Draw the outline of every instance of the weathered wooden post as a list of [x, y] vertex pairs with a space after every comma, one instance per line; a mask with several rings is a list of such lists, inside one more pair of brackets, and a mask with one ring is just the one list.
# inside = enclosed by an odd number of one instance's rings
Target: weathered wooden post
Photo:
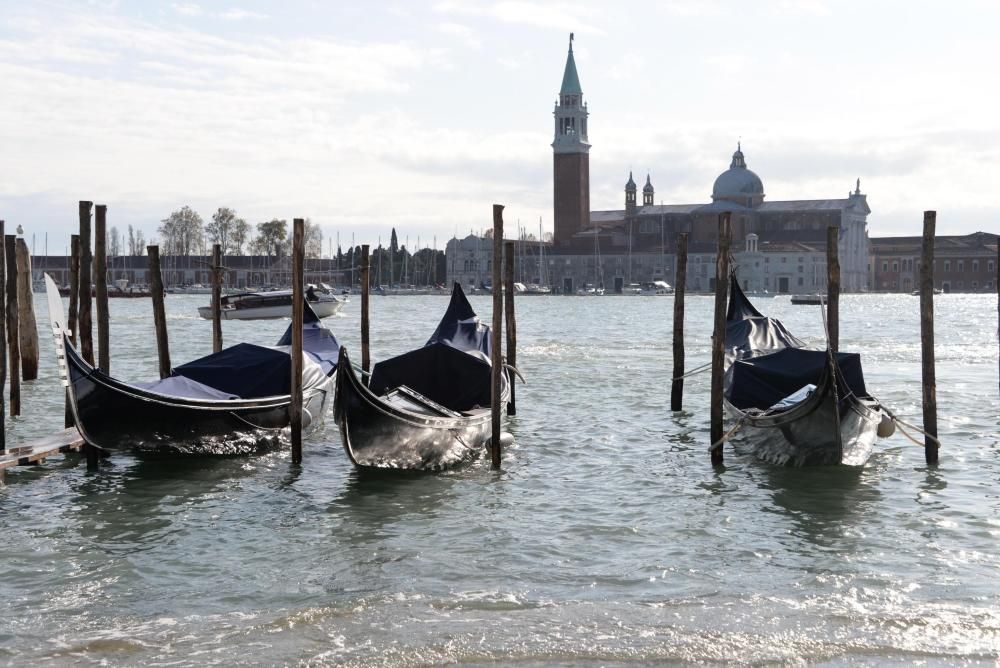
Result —
[[[7, 377], [7, 355], [5, 314], [6, 310], [6, 269], [3, 254], [0, 254], [0, 454], [6, 453], [6, 408], [2, 393]], [[5, 239], [4, 232], [5, 222], [0, 219], [0, 239]], [[4, 476], [0, 473], [0, 483]]]
[[[370, 294], [369, 274], [370, 268], [369, 245], [363, 243], [362, 250], [360, 270], [361, 292], [361, 336], [362, 358], [362, 370], [366, 376], [370, 370], [369, 325], [369, 300]], [[368, 383], [363, 377], [362, 382]]]
[[212, 283], [212, 295], [211, 299], [212, 317], [213, 326], [212, 330], [213, 352], [217, 353], [221, 351], [223, 343], [221, 320], [221, 244], [213, 244], [212, 257], [211, 277]]
[[[995, 265], [996, 270], [996, 274], [994, 278], [994, 283], [997, 290], [998, 304], [998, 343], [1000, 343], [1000, 240], [998, 240], [997, 247], [997, 257]], [[1000, 370], [1000, 350], [998, 350], [998, 370]], [[0, 232], [2, 232], [2, 221], [0, 221]]]
[[[516, 333], [514, 273], [515, 241], [507, 241], [503, 243], [505, 248], [504, 263], [505, 274], [504, 287], [504, 303], [506, 334], [506, 363], [516, 368]], [[516, 415], [515, 378], [512, 374], [509, 378], [509, 400], [507, 404], [507, 416]]]
[[723, 464], [723, 389], [725, 353], [726, 321], [729, 281], [729, 258], [731, 235], [730, 212], [724, 212], [719, 216], [718, 245], [716, 268], [714, 323], [711, 353], [712, 366], [710, 419], [711, 461], [716, 467]]
[[920, 306], [922, 369], [922, 393], [923, 427], [925, 434], [925, 461], [930, 465], [938, 462], [935, 361], [934, 350], [933, 294], [934, 284], [934, 251], [936, 216], [936, 211], [924, 211], [923, 236], [920, 278]]
[[93, 269], [94, 291], [96, 303], [98, 351], [97, 357], [99, 370], [107, 374], [110, 370], [109, 308], [108, 303], [107, 282], [106, 217], [107, 205], [99, 204], [95, 207], [94, 230], [94, 246]]
[[302, 463], [302, 407], [303, 395], [302, 388], [303, 354], [304, 284], [303, 264], [304, 260], [304, 219], [296, 218], [293, 222], [292, 266], [292, 328], [291, 373], [291, 399], [289, 410], [291, 432], [292, 462], [296, 464]]
[[4, 243], [5, 261], [7, 272], [5, 288], [6, 298], [6, 336], [8, 351], [8, 357], [10, 408], [11, 417], [20, 415], [20, 356], [18, 310], [17, 275], [15, 240], [15, 235], [4, 235]]
[[503, 221], [502, 216], [504, 205], [493, 204], [492, 273], [492, 301], [491, 362], [492, 366], [491, 387], [492, 430], [490, 444], [492, 468], [499, 468], [501, 461], [501, 380], [502, 366], [501, 333], [503, 324], [502, 315], [503, 304], [502, 283]]
[[73, 234], [71, 238], [70, 276], [69, 283], [69, 306], [67, 322], [67, 326], [70, 331], [70, 337], [71, 343], [75, 346], [78, 340], [77, 328], [78, 324], [79, 282], [80, 256], [80, 242], [78, 234]]
[[839, 237], [839, 227], [829, 226], [827, 231], [827, 332], [829, 339], [829, 346], [835, 354], [839, 348], [839, 316], [840, 274], [839, 251], [838, 245]]
[[171, 367], [164, 301], [164, 287], [160, 267], [159, 250], [157, 245], [149, 245], [147, 249], [148, 264], [150, 273], [150, 288], [153, 307], [154, 323], [157, 345], [160, 378], [165, 378], [171, 374]]
[[90, 214], [92, 203], [88, 201], [80, 201], [80, 242], [81, 256], [79, 278], [79, 306], [78, 323], [81, 357], [91, 365], [95, 365], [93, 346], [92, 315], [92, 295], [91, 290], [92, 268], [91, 239], [91, 223]]
[[684, 303], [686, 288], [686, 273], [688, 242], [688, 233], [679, 233], [677, 239], [675, 287], [673, 318], [673, 378], [671, 386], [671, 411], [682, 411], [685, 361], [684, 338]]
[[24, 238], [17, 238], [15, 242], [15, 259], [17, 267], [17, 283], [16, 288], [18, 295], [18, 335], [20, 352], [21, 372], [21, 378], [25, 381], [34, 380], [38, 378], [39, 348], [37, 326], [34, 313], [31, 264], [30, 252]]

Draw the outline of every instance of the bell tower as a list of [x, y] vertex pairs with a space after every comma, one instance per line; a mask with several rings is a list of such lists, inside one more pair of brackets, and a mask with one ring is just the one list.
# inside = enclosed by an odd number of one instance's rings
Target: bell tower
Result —
[[554, 241], [557, 245], [567, 242], [576, 233], [590, 224], [589, 177], [589, 150], [587, 120], [589, 114], [583, 96], [573, 54], [573, 34], [570, 33], [569, 50], [559, 95], [554, 111], [555, 135], [552, 145], [554, 154]]

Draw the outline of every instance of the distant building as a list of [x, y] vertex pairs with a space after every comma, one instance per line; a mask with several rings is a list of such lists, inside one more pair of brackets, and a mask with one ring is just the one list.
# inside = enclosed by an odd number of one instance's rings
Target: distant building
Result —
[[741, 279], [761, 291], [800, 293], [825, 289], [825, 253], [827, 226], [838, 227], [842, 290], [861, 291], [869, 288], [867, 218], [871, 211], [858, 183], [846, 198], [765, 202], [763, 182], [748, 166], [739, 144], [730, 165], [714, 182], [711, 203], [656, 205], [652, 178], [648, 174], [639, 202], [637, 185], [631, 173], [625, 187], [623, 210], [589, 211], [589, 144], [587, 128], [588, 113], [573, 54], [572, 37], [555, 113], [553, 218], [554, 224], [553, 285], [563, 291], [573, 291], [582, 282], [604, 283], [607, 290], [620, 290], [624, 284], [670, 278], [678, 233], [689, 234], [689, 251], [693, 257], [691, 289], [708, 291], [713, 277], [702, 258], [714, 257], [717, 244], [718, 217], [723, 211], [731, 212], [733, 246]]
[[[997, 252], [998, 234], [978, 232], [962, 236], [939, 236], [935, 238], [934, 259], [934, 288], [946, 292], [995, 292], [997, 288]], [[879, 292], [899, 292], [908, 293], [919, 289], [922, 237], [918, 236], [875, 238], [871, 239], [871, 290]]]

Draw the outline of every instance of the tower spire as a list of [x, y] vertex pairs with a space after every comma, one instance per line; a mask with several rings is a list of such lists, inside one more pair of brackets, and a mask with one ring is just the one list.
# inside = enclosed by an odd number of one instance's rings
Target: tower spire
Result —
[[561, 96], [573, 95], [582, 96], [582, 91], [575, 63], [573, 48], [573, 42], [574, 38], [573, 33], [570, 33], [569, 49], [560, 92]]

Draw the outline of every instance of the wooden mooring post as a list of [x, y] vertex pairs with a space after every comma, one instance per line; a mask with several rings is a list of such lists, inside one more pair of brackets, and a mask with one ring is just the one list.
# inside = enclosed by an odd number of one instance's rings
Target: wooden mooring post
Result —
[[685, 365], [684, 334], [684, 304], [686, 288], [686, 275], [688, 244], [688, 233], [679, 233], [677, 239], [675, 284], [673, 318], [673, 379], [671, 385], [671, 411], [682, 411]]
[[6, 337], [8, 357], [8, 372], [10, 407], [10, 413], [11, 417], [20, 415], [20, 356], [17, 282], [16, 248], [14, 235], [4, 235], [4, 247], [6, 270], [5, 292], [6, 296]]
[[221, 244], [213, 244], [212, 253], [211, 282], [212, 292], [211, 300], [212, 316], [212, 332], [213, 352], [217, 353], [222, 350], [223, 342], [221, 319], [221, 278], [222, 274], [221, 257]]
[[369, 325], [370, 280], [369, 276], [370, 270], [369, 245], [363, 244], [362, 249], [360, 269], [361, 293], [361, 335], [363, 383], [367, 384], [367, 375], [370, 370]]
[[[0, 454], [6, 453], [6, 405], [3, 399], [3, 388], [7, 379], [7, 354], [5, 313], [6, 309], [6, 263], [0, 253]], [[0, 220], [0, 239], [5, 239], [4, 233], [5, 221]], [[0, 483], [4, 477], [0, 475]]]
[[827, 230], [827, 315], [826, 319], [828, 342], [831, 350], [835, 353], [839, 350], [839, 300], [841, 287], [840, 283], [839, 242], [839, 227], [829, 226]]
[[935, 359], [934, 354], [933, 292], [934, 286], [934, 252], [936, 217], [936, 211], [924, 211], [922, 253], [920, 269], [920, 309], [922, 376], [922, 401], [925, 459], [926, 463], [933, 464], [938, 462]]
[[493, 204], [492, 273], [492, 303], [491, 358], [492, 369], [491, 376], [491, 407], [492, 415], [490, 447], [491, 461], [493, 468], [499, 468], [501, 463], [501, 377], [502, 369], [501, 332], [503, 324], [503, 304], [502, 283], [503, 221], [502, 214], [504, 205]]
[[160, 266], [159, 249], [157, 245], [149, 245], [147, 249], [148, 264], [150, 273], [150, 286], [153, 309], [154, 323], [158, 356], [160, 377], [165, 378], [171, 374], [171, 367], [164, 301], [164, 288]]
[[27, 244], [23, 238], [17, 238], [15, 244], [15, 252], [17, 268], [18, 320], [19, 325], [18, 334], [20, 352], [21, 372], [21, 378], [24, 382], [38, 379], [39, 351], [38, 330], [34, 312], [31, 257]]
[[110, 371], [110, 335], [109, 328], [110, 324], [107, 285], [107, 256], [106, 205], [98, 204], [95, 208], [94, 231], [94, 291], [96, 303], [98, 350], [97, 354], [98, 368], [107, 375]]
[[[504, 287], [504, 303], [506, 334], [506, 363], [516, 368], [516, 331], [514, 273], [515, 241], [507, 241], [503, 244], [505, 249], [504, 258], [504, 268], [505, 272]], [[516, 416], [515, 377], [512, 373], [509, 377], [509, 400], [507, 404], [507, 416]]]
[[730, 212], [724, 212], [719, 217], [714, 314], [714, 322], [711, 351], [712, 366], [710, 419], [711, 461], [714, 466], [721, 466], [723, 462], [723, 389], [725, 353], [726, 321], [729, 281], [729, 257], [731, 237]]
[[80, 241], [81, 256], [79, 278], [79, 305], [78, 324], [81, 355], [86, 362], [95, 366], [93, 344], [92, 311], [92, 290], [91, 286], [92, 274], [91, 229], [91, 213], [92, 202], [82, 200], [79, 205]]
[[302, 388], [303, 354], [304, 284], [303, 266], [304, 262], [304, 219], [296, 218], [293, 222], [292, 267], [292, 313], [291, 384], [289, 414], [290, 419], [292, 458], [293, 464], [300, 464], [302, 460], [302, 411], [303, 393]]

